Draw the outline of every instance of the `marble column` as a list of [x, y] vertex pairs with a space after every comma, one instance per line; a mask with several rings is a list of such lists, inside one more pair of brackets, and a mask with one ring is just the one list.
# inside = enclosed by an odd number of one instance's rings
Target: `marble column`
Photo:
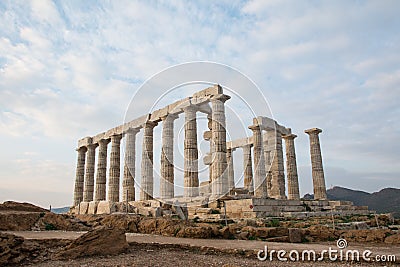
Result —
[[263, 136], [263, 147], [265, 164], [266, 176], [266, 181], [267, 191], [269, 194], [270, 197], [272, 190], [272, 173], [271, 169], [272, 161], [272, 151], [271, 144], [269, 143], [274, 143], [274, 141], [272, 139], [268, 138], [268, 132], [266, 132]]
[[273, 152], [273, 156], [271, 164], [271, 190], [269, 193], [269, 197], [277, 199], [286, 199], [285, 190], [285, 182], [284, 165], [283, 156], [282, 137], [281, 133], [275, 130], [273, 130], [268, 133], [271, 134], [271, 139], [267, 140], [272, 142]]
[[98, 145], [99, 144], [89, 144], [87, 147], [86, 171], [85, 174], [85, 183], [83, 199], [84, 202], [88, 202], [93, 201], [94, 189], [94, 184], [95, 164], [95, 150]]
[[254, 193], [253, 180], [252, 160], [251, 153], [251, 144], [246, 145], [242, 146], [243, 154], [243, 158], [244, 178], [244, 188], [248, 190], [249, 194], [253, 194]]
[[226, 158], [227, 156], [228, 172], [228, 189], [230, 194], [233, 194], [232, 190], [235, 188], [234, 173], [233, 156], [233, 151], [235, 150], [234, 148], [232, 149], [228, 148], [230, 149], [227, 149]]
[[106, 183], [107, 161], [107, 150], [108, 144], [110, 141], [110, 139], [103, 139], [99, 141], [98, 159], [97, 170], [96, 180], [95, 193], [95, 201], [102, 201], [106, 200]]
[[184, 150], [184, 197], [194, 197], [199, 195], [198, 164], [198, 157], [197, 134], [196, 107], [190, 106], [184, 109], [185, 117], [185, 122], [184, 127], [185, 131]]
[[260, 198], [264, 198], [268, 197], [266, 182], [266, 178], [265, 165], [263, 149], [262, 144], [262, 139], [261, 130], [259, 125], [256, 124], [248, 127], [253, 131], [253, 144], [254, 162], [254, 166], [255, 170], [254, 175], [254, 195]]
[[153, 130], [157, 123], [155, 122], [148, 121], [142, 125], [144, 130], [143, 135], [142, 155], [141, 164], [141, 181], [140, 200], [149, 200], [153, 199], [153, 185], [154, 181], [153, 172]]
[[160, 199], [173, 198], [174, 196], [174, 165], [173, 161], [174, 157], [174, 120], [178, 118], [178, 115], [170, 114], [161, 118], [163, 123], [162, 128], [162, 143], [161, 158], [161, 162], [160, 193]]
[[126, 131], [125, 135], [126, 139], [124, 165], [124, 174], [123, 181], [122, 185], [123, 185], [122, 199], [124, 202], [129, 201], [135, 201], [135, 163], [136, 141], [136, 135], [140, 130], [131, 128]]
[[77, 149], [78, 155], [77, 159], [76, 176], [75, 184], [74, 189], [74, 198], [73, 205], [76, 206], [83, 200], [83, 189], [84, 183], [85, 165], [85, 161], [87, 148], [85, 147], [81, 147]]
[[286, 167], [287, 177], [288, 195], [288, 199], [293, 200], [300, 200], [299, 188], [297, 168], [295, 148], [294, 143], [294, 139], [298, 136], [293, 134], [288, 134], [290, 135], [286, 135], [282, 136], [285, 141], [286, 151]]
[[211, 166], [212, 170], [212, 198], [218, 198], [228, 193], [227, 169], [226, 146], [226, 125], [225, 108], [224, 104], [231, 96], [221, 94], [213, 96], [211, 99], [212, 109], [212, 138], [211, 136], [212, 144], [212, 162]]
[[311, 156], [312, 174], [313, 183], [314, 191], [314, 199], [319, 200], [323, 200], [327, 199], [325, 181], [323, 167], [321, 151], [320, 145], [319, 138], [318, 134], [322, 132], [322, 130], [317, 128], [312, 128], [304, 131], [309, 135], [310, 141], [310, 152]]
[[108, 197], [108, 201], [113, 202], [119, 202], [119, 198], [120, 176], [120, 142], [122, 137], [121, 133], [117, 135], [112, 135], [111, 138], [111, 144], [110, 163], [109, 174]]

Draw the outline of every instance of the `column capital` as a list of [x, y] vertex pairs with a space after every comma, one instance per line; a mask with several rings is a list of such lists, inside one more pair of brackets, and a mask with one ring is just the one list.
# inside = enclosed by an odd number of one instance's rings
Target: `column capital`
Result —
[[219, 95], [215, 95], [210, 98], [211, 101], [216, 101], [225, 102], [231, 98], [229, 95], [221, 94], [217, 94]]
[[103, 145], [108, 145], [106, 144], [110, 143], [111, 139], [109, 138], [105, 139], [102, 139], [98, 141], [99, 146], [100, 144]]
[[309, 129], [308, 129], [304, 131], [305, 133], [310, 135], [311, 134], [317, 134], [317, 135], [322, 132], [322, 130], [318, 128], [311, 128]]
[[256, 125], [251, 125], [247, 127], [254, 132], [257, 131], [261, 131], [261, 129], [260, 125], [254, 124]]
[[192, 112], [197, 112], [198, 110], [197, 106], [192, 104], [191, 104], [187, 106], [182, 108], [182, 109], [185, 113]]
[[111, 137], [110, 137], [112, 142], [116, 141], [120, 141], [122, 138], [122, 134], [113, 134], [115, 135], [111, 135]]
[[82, 147], [78, 147], [76, 150], [77, 152], [81, 152], [84, 153], [87, 151], [87, 147], [85, 146], [81, 146]]
[[98, 143], [94, 143], [92, 144], [88, 144], [87, 147], [89, 149], [95, 149], [98, 145]]
[[282, 138], [286, 140], [292, 140], [296, 138], [298, 136], [294, 134], [289, 134], [287, 135], [282, 135]]
[[143, 123], [142, 126], [144, 128], [153, 128], [159, 124], [157, 122], [147, 121]]

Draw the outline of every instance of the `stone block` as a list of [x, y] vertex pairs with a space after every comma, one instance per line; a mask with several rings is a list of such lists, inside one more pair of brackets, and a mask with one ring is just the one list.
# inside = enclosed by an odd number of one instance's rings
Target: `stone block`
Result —
[[91, 144], [92, 144], [93, 140], [92, 141], [92, 137], [85, 137], [79, 140], [78, 141], [78, 148], [85, 146], [85, 147]]
[[221, 86], [219, 85], [215, 85], [211, 87], [206, 88], [193, 94], [192, 98], [207, 97], [211, 97], [219, 94], [223, 94], [223, 90]]
[[147, 121], [150, 119], [150, 114], [146, 114], [142, 116], [128, 122], [124, 124], [124, 131], [128, 130], [130, 128], [142, 128], [142, 125]]
[[168, 106], [165, 107], [154, 111], [150, 114], [150, 116], [149, 121], [158, 122], [160, 122], [162, 117], [168, 115]]
[[97, 201], [93, 201], [89, 202], [88, 210], [88, 214], [96, 214], [97, 208], [99, 202]]
[[99, 143], [99, 141], [103, 139], [107, 139], [106, 136], [106, 132], [104, 132], [99, 134], [98, 134], [93, 137], [92, 139], [93, 143]]
[[175, 102], [169, 105], [168, 106], [168, 113], [171, 114], [179, 114], [183, 112], [183, 108], [187, 107], [191, 105], [189, 96], [186, 98], [182, 99]]
[[79, 205], [79, 214], [87, 214], [89, 205], [89, 202], [81, 202]]
[[114, 203], [109, 201], [100, 201], [97, 206], [97, 209], [96, 214], [110, 214], [116, 212], [116, 207]]
[[203, 138], [206, 140], [210, 140], [212, 136], [212, 131], [205, 131], [203, 134]]

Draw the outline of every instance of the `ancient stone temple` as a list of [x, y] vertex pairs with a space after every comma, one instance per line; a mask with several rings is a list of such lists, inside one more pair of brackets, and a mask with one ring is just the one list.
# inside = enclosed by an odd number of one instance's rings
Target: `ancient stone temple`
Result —
[[[299, 183], [296, 160], [295, 141], [296, 136], [290, 129], [267, 117], [259, 116], [252, 119], [252, 123], [247, 127], [253, 132], [250, 136], [235, 140], [227, 140], [225, 104], [230, 98], [219, 85], [214, 85], [178, 101], [97, 135], [83, 138], [78, 141], [75, 186], [72, 213], [97, 214], [117, 212], [132, 212], [150, 216], [170, 215], [173, 211], [183, 218], [208, 214], [210, 210], [224, 207], [225, 216], [232, 218], [246, 218], [272, 216], [313, 216], [330, 215], [334, 213], [364, 214], [369, 211], [364, 207], [354, 207], [351, 202], [327, 200], [321, 150], [318, 134], [322, 132], [318, 127], [304, 131], [309, 135], [313, 185], [314, 189], [314, 200], [300, 200]], [[183, 196], [176, 196], [174, 190], [174, 137], [174, 121], [180, 116], [184, 116], [184, 189]], [[203, 138], [209, 142], [210, 150], [202, 160], [209, 169], [208, 181], [199, 183], [198, 163], [199, 157], [196, 112], [206, 113], [208, 120], [208, 131], [204, 132]], [[153, 137], [154, 127], [162, 127], [159, 197], [155, 199], [153, 170], [154, 156]], [[234, 157], [240, 150], [243, 155], [244, 186], [238, 189], [235, 174]], [[121, 142], [125, 137], [125, 151], [123, 163], [121, 159]], [[140, 195], [135, 195], [135, 186], [140, 180]], [[135, 166], [136, 160], [140, 160], [140, 173], [136, 173]], [[136, 147], [141, 143], [142, 151], [140, 156], [136, 155]], [[144, 132], [142, 140], [136, 140], [136, 136], [140, 131]], [[108, 159], [107, 152], [109, 148], [111, 153]], [[122, 163], [124, 173], [120, 173]], [[284, 160], [286, 158], [286, 176]]]

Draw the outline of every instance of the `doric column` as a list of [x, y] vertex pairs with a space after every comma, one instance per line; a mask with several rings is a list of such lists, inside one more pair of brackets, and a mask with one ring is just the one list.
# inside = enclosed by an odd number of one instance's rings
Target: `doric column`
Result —
[[242, 146], [243, 152], [243, 158], [244, 178], [244, 188], [248, 189], [248, 191], [251, 195], [252, 194], [254, 193], [253, 180], [252, 160], [251, 153], [251, 144], [246, 145]]
[[227, 148], [227, 155], [226, 153], [228, 168], [228, 189], [230, 194], [232, 194], [232, 192], [231, 192], [235, 187], [234, 174], [233, 157], [233, 151], [236, 149]]
[[109, 176], [108, 197], [108, 201], [113, 202], [119, 202], [119, 197], [120, 175], [120, 142], [122, 137], [121, 133], [117, 135], [112, 135], [111, 138], [111, 148], [110, 161]]
[[268, 131], [266, 131], [266, 132], [263, 136], [263, 146], [265, 165], [266, 175], [266, 179], [267, 191], [269, 195], [270, 196], [271, 196], [272, 188], [272, 172], [271, 168], [272, 160], [272, 147], [271, 143], [274, 143], [272, 139], [268, 137]]
[[141, 171], [141, 181], [140, 200], [149, 200], [153, 199], [153, 185], [154, 181], [153, 172], [153, 130], [157, 123], [155, 122], [148, 121], [143, 124], [143, 143], [142, 148]]
[[231, 97], [223, 94], [213, 96], [211, 99], [212, 107], [212, 135], [211, 139], [213, 144], [212, 145], [212, 193], [213, 198], [217, 198], [222, 196], [228, 193], [227, 169], [226, 146], [226, 125], [225, 108], [224, 103]]
[[162, 127], [162, 140], [161, 163], [161, 167], [160, 190], [160, 199], [173, 198], [174, 196], [174, 165], [173, 161], [174, 139], [174, 120], [178, 118], [178, 116], [173, 114], [169, 114], [166, 116], [162, 117], [163, 124]]
[[284, 167], [283, 156], [282, 137], [281, 133], [276, 130], [269, 131], [269, 135], [272, 138], [267, 141], [272, 142], [271, 146], [273, 147], [273, 156], [270, 169], [271, 175], [271, 190], [269, 193], [269, 197], [279, 199], [286, 199], [285, 192], [285, 180]]
[[327, 199], [325, 182], [321, 152], [319, 138], [318, 134], [322, 132], [322, 130], [317, 128], [312, 128], [304, 131], [309, 135], [310, 141], [310, 149], [311, 159], [312, 171], [312, 175], [314, 190], [314, 199], [319, 200]]
[[74, 189], [74, 198], [73, 205], [76, 206], [83, 200], [83, 189], [84, 183], [85, 165], [85, 161], [87, 148], [85, 147], [81, 147], [77, 149], [78, 155], [77, 159], [76, 176], [75, 184]]
[[253, 131], [253, 144], [254, 162], [254, 166], [255, 170], [254, 175], [254, 196], [262, 198], [268, 197], [266, 182], [266, 178], [265, 165], [263, 149], [262, 144], [262, 139], [261, 130], [259, 125], [256, 124], [248, 127]]
[[293, 134], [292, 134], [281, 136], [284, 138], [286, 147], [286, 161], [288, 193], [288, 199], [293, 200], [298, 200], [300, 199], [299, 188], [297, 168], [295, 148], [294, 143], [294, 139], [298, 136]]
[[185, 117], [185, 123], [184, 127], [185, 131], [184, 150], [184, 197], [193, 197], [199, 195], [198, 164], [198, 158], [197, 135], [197, 131], [196, 110], [194, 106], [190, 106], [184, 109]]
[[96, 180], [95, 195], [95, 201], [102, 201], [106, 200], [106, 183], [107, 161], [107, 148], [108, 144], [110, 141], [110, 139], [103, 139], [99, 141], [98, 157], [97, 172]]
[[135, 157], [136, 135], [139, 131], [139, 129], [135, 129], [129, 128], [125, 134], [126, 138], [124, 167], [123, 190], [122, 194], [124, 202], [129, 201], [135, 201]]
[[83, 200], [84, 202], [88, 202], [93, 201], [94, 189], [94, 183], [95, 163], [95, 150], [98, 145], [99, 144], [89, 144], [87, 147], [86, 171], [85, 174], [85, 183]]

